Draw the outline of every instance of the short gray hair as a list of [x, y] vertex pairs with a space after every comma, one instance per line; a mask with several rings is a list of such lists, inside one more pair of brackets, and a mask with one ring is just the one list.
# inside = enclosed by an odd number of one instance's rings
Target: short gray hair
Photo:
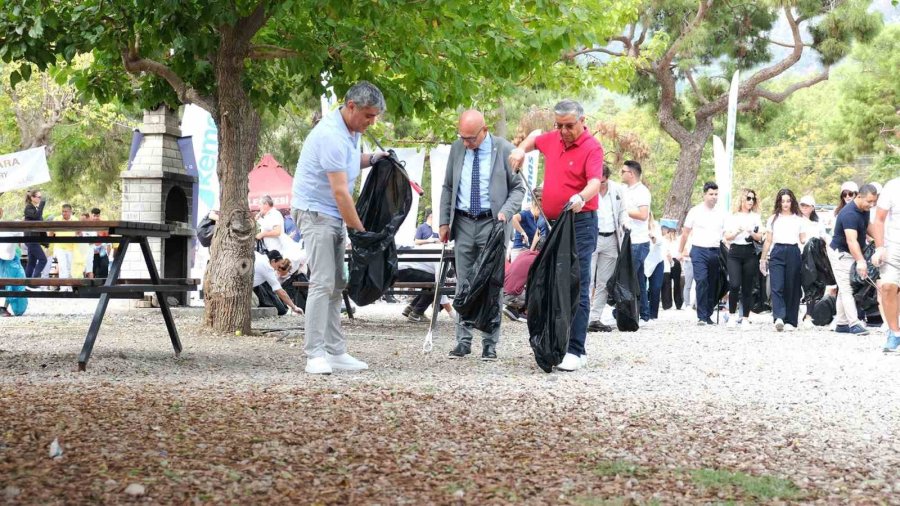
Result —
[[554, 114], [560, 116], [574, 115], [578, 118], [584, 117], [584, 110], [581, 104], [575, 100], [565, 99], [556, 104], [554, 107]]
[[274, 207], [274, 202], [270, 195], [264, 195], [260, 200], [261, 204], [266, 204], [271, 207]]
[[386, 109], [386, 105], [384, 97], [381, 91], [374, 85], [367, 81], [359, 81], [349, 89], [345, 96], [345, 105], [352, 100], [357, 105], [363, 107], [373, 107], [384, 113]]

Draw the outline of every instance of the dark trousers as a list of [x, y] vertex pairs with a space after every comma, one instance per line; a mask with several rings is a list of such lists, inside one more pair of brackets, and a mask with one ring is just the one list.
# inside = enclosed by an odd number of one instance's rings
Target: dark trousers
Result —
[[93, 273], [95, 278], [104, 278], [108, 277], [109, 265], [109, 259], [107, 255], [101, 255], [94, 253], [93, 269]]
[[664, 266], [662, 261], [656, 267], [651, 275], [648, 279], [649, 285], [648, 289], [649, 311], [650, 320], [658, 318], [660, 302], [663, 287], [664, 275]]
[[275, 307], [279, 316], [283, 316], [288, 312], [288, 308], [281, 300], [267, 282], [265, 282], [260, 285], [253, 288], [254, 293], [256, 294], [259, 300], [259, 307]]
[[649, 253], [650, 242], [645, 243], [632, 244], [631, 248], [633, 264], [633, 268], [637, 277], [638, 283], [640, 287], [640, 318], [645, 321], [650, 320], [650, 310], [647, 287], [647, 278], [644, 272], [643, 264]]
[[[398, 273], [397, 281], [406, 282], [435, 282], [435, 274], [417, 269], [401, 269]], [[434, 301], [434, 289], [424, 292], [416, 297], [411, 304], [414, 313], [423, 314]]]
[[661, 299], [663, 309], [670, 309], [673, 305], [673, 301], [676, 308], [680, 310], [683, 304], [683, 294], [681, 265], [679, 260], [673, 259], [670, 273], [664, 273], [663, 278], [663, 286]]
[[586, 212], [575, 215], [575, 237], [580, 273], [580, 298], [571, 327], [568, 352], [578, 356], [585, 356], [585, 343], [591, 303], [590, 297], [591, 285], [591, 264], [592, 256], [595, 250], [598, 236], [598, 222], [596, 212]]
[[281, 283], [283, 288], [294, 303], [299, 307], [305, 311], [306, 309], [306, 302], [308, 294], [308, 287], [297, 287], [293, 286], [293, 282], [309, 282], [308, 275], [297, 272]]
[[690, 253], [696, 285], [696, 310], [699, 321], [710, 319], [716, 304], [716, 291], [719, 272], [718, 248], [705, 248], [693, 246]]
[[40, 277], [47, 263], [47, 257], [39, 243], [26, 243], [26, 247], [28, 255], [28, 261], [25, 268], [25, 278]]
[[801, 268], [802, 264], [800, 250], [797, 245], [775, 244], [772, 248], [769, 260], [769, 273], [770, 281], [773, 319], [782, 319], [785, 323], [796, 327], [798, 323], [798, 316], [801, 297]]
[[749, 317], [753, 303], [753, 290], [759, 270], [759, 259], [756, 254], [754, 245], [750, 244], [744, 245], [731, 244], [727, 258], [727, 264], [729, 284], [729, 313], [735, 314], [740, 300], [742, 311], [742, 317]]

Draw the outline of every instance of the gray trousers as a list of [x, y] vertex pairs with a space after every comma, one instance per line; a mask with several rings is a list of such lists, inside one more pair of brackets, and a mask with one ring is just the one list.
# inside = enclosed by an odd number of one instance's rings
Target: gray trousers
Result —
[[326, 352], [332, 355], [346, 354], [346, 342], [340, 326], [342, 295], [346, 282], [344, 275], [344, 264], [346, 233], [342, 220], [323, 213], [294, 210], [300, 227], [308, 256], [308, 263], [310, 271], [310, 280], [305, 313], [305, 351], [308, 357], [325, 357]]
[[605, 306], [608, 300], [607, 282], [614, 273], [618, 255], [617, 233], [607, 237], [598, 235], [597, 247], [592, 257], [592, 292], [593, 296], [589, 318], [589, 322], [600, 321]]
[[[470, 273], [474, 267], [477, 257], [486, 244], [494, 223], [492, 219], [473, 220], [465, 216], [457, 214], [454, 220], [453, 228], [454, 236], [454, 254], [457, 277], [456, 294], [459, 295], [463, 280], [468, 279]], [[471, 345], [474, 331], [482, 334], [483, 344], [490, 344], [497, 345], [500, 337], [500, 329], [501, 315], [499, 311], [495, 319], [496, 325], [494, 332], [490, 334], [465, 326], [457, 314], [456, 337], [457, 342]], [[503, 297], [498, 297], [497, 304], [501, 305]]]

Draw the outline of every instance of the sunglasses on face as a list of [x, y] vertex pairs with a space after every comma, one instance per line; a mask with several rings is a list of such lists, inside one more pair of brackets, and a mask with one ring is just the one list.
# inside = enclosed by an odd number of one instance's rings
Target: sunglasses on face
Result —
[[575, 122], [571, 123], [566, 123], [564, 124], [560, 123], [556, 123], [554, 124], [554, 128], [558, 130], [568, 130], [570, 131], [575, 129], [575, 128], [578, 124], [578, 122]]
[[746, 201], [751, 202], [757, 201], [756, 200], [756, 198], [757, 197], [748, 195], [747, 197], [746, 195]]
[[851, 198], [855, 198], [858, 194], [858, 192], [848, 192], [845, 194], [845, 198], [849, 197]]

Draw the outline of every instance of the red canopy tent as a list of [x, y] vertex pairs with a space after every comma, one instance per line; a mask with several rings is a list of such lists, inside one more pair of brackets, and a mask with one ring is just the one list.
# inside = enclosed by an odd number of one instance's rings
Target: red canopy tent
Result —
[[259, 209], [259, 202], [263, 196], [268, 195], [273, 199], [275, 207], [280, 210], [289, 209], [292, 193], [293, 177], [288, 173], [284, 169], [272, 155], [267, 152], [249, 174], [249, 192], [248, 197], [250, 209], [255, 211]]

